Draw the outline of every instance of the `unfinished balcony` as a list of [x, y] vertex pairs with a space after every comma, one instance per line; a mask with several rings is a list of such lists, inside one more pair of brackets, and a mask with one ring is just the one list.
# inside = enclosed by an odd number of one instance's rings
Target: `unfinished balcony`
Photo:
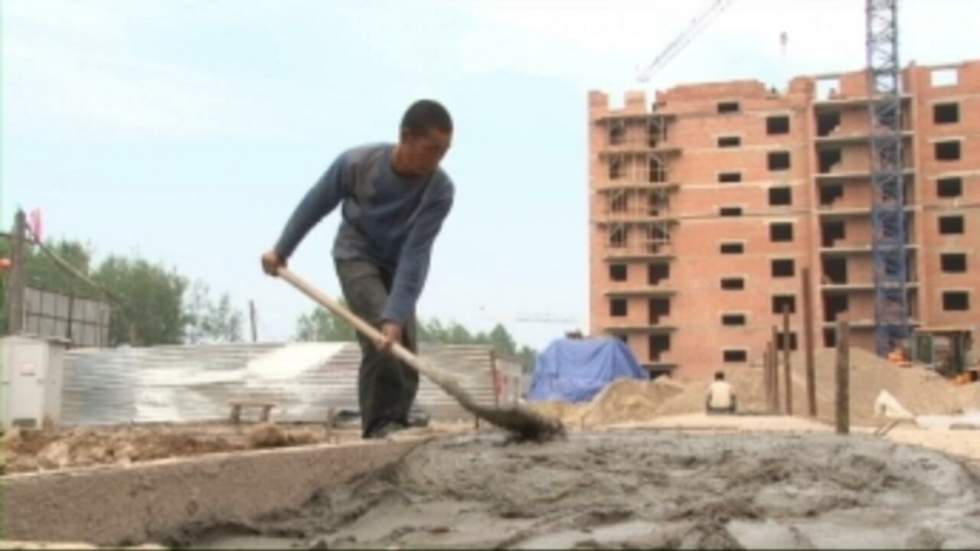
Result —
[[676, 222], [676, 217], [671, 213], [669, 191], [665, 189], [642, 189], [612, 190], [599, 199], [599, 205], [600, 213], [596, 215], [595, 220], [600, 225], [615, 223], [629, 223], [635, 225], [657, 222]]
[[595, 190], [601, 193], [619, 190], [657, 190], [674, 191], [678, 190], [678, 183], [671, 181], [671, 174], [666, 163], [656, 158], [649, 159], [612, 157], [606, 160], [605, 168], [593, 186]]
[[671, 261], [676, 257], [671, 240], [671, 228], [674, 222], [662, 222], [652, 221], [644, 224], [629, 224], [620, 222], [598, 223], [597, 228], [606, 235], [606, 242], [603, 259], [608, 262], [651, 261]]

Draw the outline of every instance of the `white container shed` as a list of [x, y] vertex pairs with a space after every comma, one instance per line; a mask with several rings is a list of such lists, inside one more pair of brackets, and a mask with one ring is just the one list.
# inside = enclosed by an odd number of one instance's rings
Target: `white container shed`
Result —
[[5, 428], [16, 426], [24, 428], [39, 428], [57, 426], [61, 419], [64, 354], [68, 344], [67, 340], [34, 337], [25, 335], [14, 335], [0, 338], [0, 356], [2, 372], [0, 376], [0, 424]]

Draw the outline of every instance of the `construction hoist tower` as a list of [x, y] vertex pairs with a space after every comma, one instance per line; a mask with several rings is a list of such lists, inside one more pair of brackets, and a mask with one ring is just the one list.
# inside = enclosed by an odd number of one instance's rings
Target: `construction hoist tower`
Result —
[[872, 204], [872, 247], [875, 291], [875, 327], [876, 349], [879, 355], [886, 355], [909, 337], [909, 307], [906, 287], [909, 269], [906, 246], [905, 185], [902, 136], [903, 118], [901, 92], [902, 87], [898, 56], [897, 0], [866, 0], [866, 38], [869, 97]]

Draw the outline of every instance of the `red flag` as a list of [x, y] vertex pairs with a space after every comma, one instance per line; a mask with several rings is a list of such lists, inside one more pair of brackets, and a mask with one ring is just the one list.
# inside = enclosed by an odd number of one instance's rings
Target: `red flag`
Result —
[[38, 208], [32, 210], [29, 216], [29, 222], [31, 229], [37, 243], [42, 242], [42, 218], [40, 209]]

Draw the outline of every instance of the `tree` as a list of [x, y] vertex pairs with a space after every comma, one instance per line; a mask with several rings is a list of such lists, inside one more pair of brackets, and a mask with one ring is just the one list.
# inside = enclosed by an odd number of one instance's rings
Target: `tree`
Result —
[[182, 341], [187, 318], [182, 308], [184, 293], [187, 287], [187, 280], [174, 271], [138, 258], [133, 260], [116, 256], [110, 256], [102, 262], [93, 279], [102, 286], [111, 290], [123, 303], [117, 306], [109, 329], [112, 342], [146, 346], [160, 344], [175, 344]]
[[243, 315], [238, 311], [233, 309], [228, 294], [223, 294], [216, 303], [210, 299], [208, 285], [198, 279], [191, 288], [183, 309], [185, 325], [184, 332], [185, 341], [193, 344], [203, 342], [240, 342], [242, 338]]
[[[312, 341], [347, 342], [355, 340], [355, 333], [353, 328], [345, 321], [324, 309], [318, 307], [308, 314], [301, 315], [297, 323], [296, 341]], [[342, 305], [346, 306], [345, 302], [341, 301]]]

